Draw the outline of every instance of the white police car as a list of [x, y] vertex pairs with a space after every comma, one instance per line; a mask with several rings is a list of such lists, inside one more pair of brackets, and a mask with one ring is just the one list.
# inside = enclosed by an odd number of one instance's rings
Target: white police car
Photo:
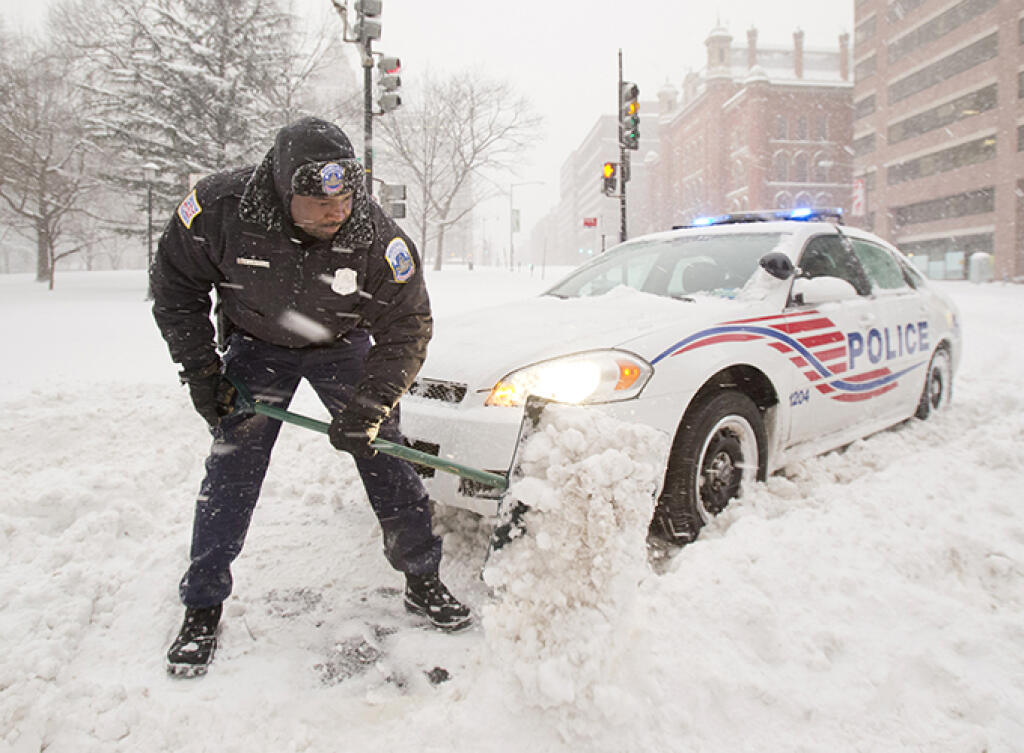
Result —
[[[635, 238], [582, 265], [540, 297], [471, 313], [439, 324], [419, 379], [402, 403], [403, 430], [415, 446], [472, 466], [505, 473], [513, 455], [526, 394], [535, 393], [561, 402], [598, 405], [619, 418], [650, 424], [674, 437], [654, 526], [674, 541], [688, 541], [741, 490], [741, 483], [763, 478], [789, 462], [838, 447], [916, 415], [922, 419], [948, 403], [961, 350], [959, 318], [954, 305], [928, 283], [899, 251], [870, 233], [839, 224], [840, 210], [740, 213], [702, 220], [693, 226]], [[473, 481], [438, 473], [425, 480], [433, 500], [490, 514], [495, 513], [497, 493]]]

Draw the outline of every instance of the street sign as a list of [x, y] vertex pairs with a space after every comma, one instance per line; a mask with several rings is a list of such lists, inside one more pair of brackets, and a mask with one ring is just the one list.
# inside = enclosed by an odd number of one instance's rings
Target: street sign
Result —
[[853, 182], [853, 187], [851, 209], [851, 215], [858, 217], [866, 216], [866, 187], [864, 178], [856, 178]]
[[588, 228], [593, 228], [597, 227], [597, 217], [584, 217], [583, 220], [583, 227]]

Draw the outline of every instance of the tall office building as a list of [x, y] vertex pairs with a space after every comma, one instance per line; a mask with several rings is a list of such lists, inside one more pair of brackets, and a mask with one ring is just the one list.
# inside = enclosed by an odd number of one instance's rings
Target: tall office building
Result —
[[1024, 6], [1017, 0], [855, 0], [853, 140], [856, 217], [850, 218], [898, 244], [932, 278], [964, 278], [972, 255], [978, 252], [993, 253], [997, 278], [1024, 276]]

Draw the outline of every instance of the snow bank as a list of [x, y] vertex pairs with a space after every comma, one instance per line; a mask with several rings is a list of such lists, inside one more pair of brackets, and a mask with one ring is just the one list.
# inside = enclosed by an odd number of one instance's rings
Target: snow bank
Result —
[[635, 627], [637, 584], [648, 574], [646, 532], [670, 438], [651, 428], [621, 422], [594, 410], [551, 405], [544, 410], [538, 428], [525, 442], [519, 460], [524, 477], [510, 487], [508, 505], [520, 500], [530, 508], [524, 517], [526, 534], [494, 554], [484, 573], [485, 581], [499, 591], [498, 601], [483, 610], [487, 645], [501, 664], [509, 668], [521, 685], [522, 703], [554, 712], [567, 741], [602, 728], [605, 721], [636, 712], [643, 702], [629, 691], [629, 667], [622, 664], [622, 655]]
[[[380, 534], [352, 464], [317, 433], [284, 426], [227, 605], [217, 660], [206, 678], [188, 683], [167, 678], [162, 657], [182, 618], [175, 587], [186, 562], [192, 508], [209, 439], [153, 326], [142, 273], [67, 273], [52, 294], [25, 276], [0, 276], [0, 333], [10, 364], [0, 378], [0, 753], [262, 753], [379, 750], [394, 753], [644, 752], [761, 753], [1020, 753], [1024, 736], [1024, 364], [1024, 285], [940, 283], [964, 314], [965, 346], [951, 410], [926, 422], [911, 421], [823, 457], [806, 460], [754, 487], [655, 574], [647, 568], [635, 521], [644, 495], [614, 491], [609, 475], [641, 474], [642, 457], [616, 454], [643, 440], [614, 438], [569, 414], [537, 439], [531, 485], [520, 493], [534, 506], [533, 539], [493, 560], [491, 578], [506, 578], [505, 600], [493, 598], [479, 578], [488, 528], [469, 513], [445, 513], [444, 580], [483, 617], [477, 627], [454, 636], [427, 630], [401, 607], [401, 580], [381, 554]], [[427, 279], [436, 310], [452, 313], [541, 290], [541, 280], [482, 270], [447, 270]], [[309, 389], [301, 389], [292, 408], [317, 417], [326, 415]], [[450, 679], [432, 685], [429, 672], [445, 668]], [[533, 589], [516, 589], [518, 578], [532, 578]], [[574, 504], [591, 493], [603, 504]]]

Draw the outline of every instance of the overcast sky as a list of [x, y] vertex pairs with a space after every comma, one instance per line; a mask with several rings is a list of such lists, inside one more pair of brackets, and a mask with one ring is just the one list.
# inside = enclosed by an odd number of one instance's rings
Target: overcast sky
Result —
[[[516, 189], [517, 204], [523, 204], [525, 230], [557, 201], [560, 166], [601, 114], [614, 109], [618, 48], [624, 51], [624, 77], [639, 84], [642, 100], [652, 99], [667, 80], [679, 88], [686, 71], [704, 66], [704, 39], [719, 20], [733, 35], [736, 43], [746, 45], [746, 29], [756, 26], [761, 45], [792, 45], [792, 33], [798, 28], [804, 30], [806, 48], [836, 48], [842, 31], [853, 32], [853, 0], [790, 0], [774, 3], [757, 0], [720, 0], [716, 3], [685, 0], [522, 0], [505, 4], [478, 0], [383, 0], [383, 36], [375, 48], [402, 58], [402, 78], [409, 85], [420, 72], [474, 69], [511, 80], [545, 117], [544, 134], [518, 175], [509, 181], [544, 181], [544, 186]], [[5, 18], [15, 24], [37, 24], [44, 14], [47, 1], [0, 0]], [[329, 0], [293, 0], [297, 9], [305, 8], [311, 17], [333, 13]], [[507, 200], [493, 203], [495, 226], [502, 208], [507, 222]], [[641, 132], [641, 155], [645, 149]]]

